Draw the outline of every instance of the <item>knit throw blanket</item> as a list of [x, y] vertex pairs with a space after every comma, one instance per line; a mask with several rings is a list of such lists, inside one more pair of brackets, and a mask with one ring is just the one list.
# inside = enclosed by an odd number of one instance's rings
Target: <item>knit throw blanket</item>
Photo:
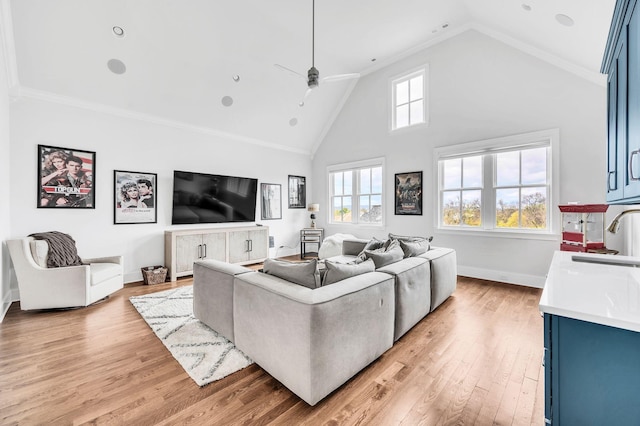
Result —
[[39, 240], [43, 240], [47, 242], [49, 246], [49, 249], [47, 257], [47, 267], [52, 268], [69, 266], [82, 265], [82, 259], [78, 256], [75, 241], [71, 236], [57, 231], [52, 231], [50, 232], [36, 233], [29, 235], [29, 236]]

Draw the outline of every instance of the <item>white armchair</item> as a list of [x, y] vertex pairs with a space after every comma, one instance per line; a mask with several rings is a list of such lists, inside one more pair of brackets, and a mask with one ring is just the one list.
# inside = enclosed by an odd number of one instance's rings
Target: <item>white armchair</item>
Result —
[[118, 256], [90, 259], [82, 259], [86, 265], [51, 268], [46, 268], [46, 255], [42, 256], [42, 241], [35, 241], [32, 237], [8, 240], [7, 244], [15, 270], [20, 294], [20, 304], [22, 310], [65, 308], [87, 306], [110, 295], [123, 287], [123, 256]]

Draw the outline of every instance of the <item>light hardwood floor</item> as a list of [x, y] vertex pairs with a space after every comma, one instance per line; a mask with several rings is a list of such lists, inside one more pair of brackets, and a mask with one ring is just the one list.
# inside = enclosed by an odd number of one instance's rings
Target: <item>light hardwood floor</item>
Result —
[[467, 278], [459, 277], [457, 290], [446, 302], [420, 322], [377, 360], [314, 407], [309, 406], [254, 364], [241, 371], [202, 388], [198, 387], [166, 350], [127, 299], [131, 296], [192, 284], [192, 279], [152, 286], [128, 285], [105, 302], [82, 309], [51, 312], [22, 312], [15, 302], [0, 326], [0, 424], [38, 425], [42, 424], [207, 425], [229, 424], [336, 425], [368, 424], [375, 425], [543, 425], [542, 318], [537, 310], [541, 290]]

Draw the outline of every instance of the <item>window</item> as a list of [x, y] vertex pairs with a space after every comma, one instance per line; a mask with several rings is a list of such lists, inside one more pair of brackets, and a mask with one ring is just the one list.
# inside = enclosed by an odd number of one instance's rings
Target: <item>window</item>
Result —
[[426, 123], [426, 82], [427, 66], [402, 76], [391, 81], [391, 129], [395, 130], [420, 124]]
[[553, 232], [553, 206], [558, 194], [557, 185], [553, 185], [553, 169], [557, 167], [557, 155], [552, 155], [557, 146], [558, 130], [551, 130], [436, 149], [439, 212], [438, 229], [518, 233], [549, 234]]
[[362, 224], [379, 225], [383, 224], [383, 158], [359, 162], [332, 166], [328, 170], [331, 212], [329, 222], [333, 224], [347, 223], [352, 224]]

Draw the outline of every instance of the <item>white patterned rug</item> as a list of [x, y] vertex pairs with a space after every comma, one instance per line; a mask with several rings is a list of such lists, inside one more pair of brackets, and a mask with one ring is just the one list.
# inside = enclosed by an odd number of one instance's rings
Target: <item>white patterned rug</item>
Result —
[[199, 386], [203, 386], [244, 368], [253, 362], [228, 340], [198, 320], [193, 315], [193, 286], [185, 286], [179, 288], [138, 296], [130, 297], [130, 301], [154, 332], [189, 375]]

